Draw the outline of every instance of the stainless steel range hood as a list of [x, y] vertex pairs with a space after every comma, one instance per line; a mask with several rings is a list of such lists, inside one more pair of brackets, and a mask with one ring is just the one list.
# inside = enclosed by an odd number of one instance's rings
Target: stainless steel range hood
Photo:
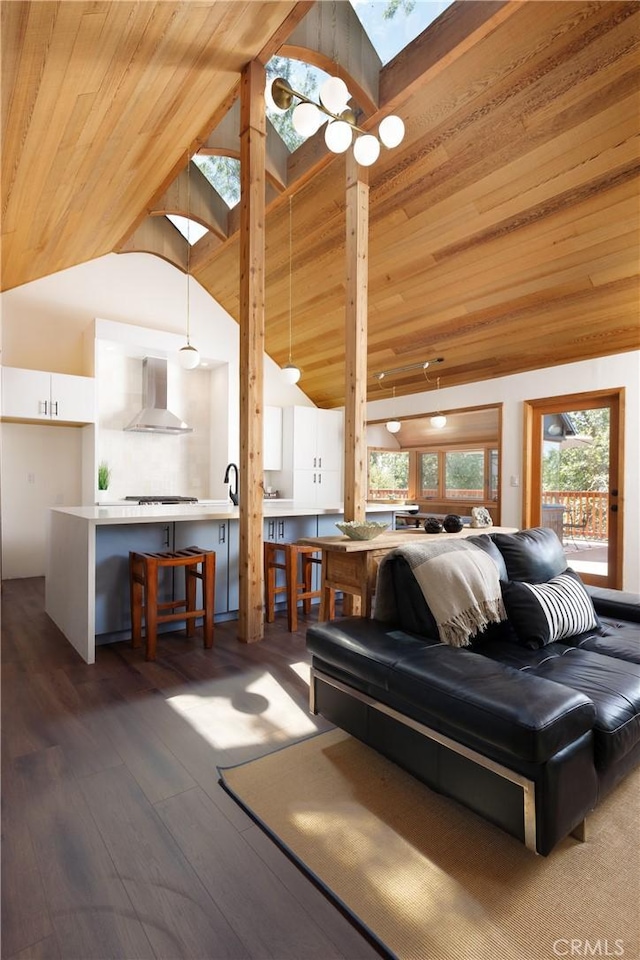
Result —
[[167, 360], [159, 358], [147, 357], [143, 361], [143, 408], [124, 429], [131, 432], [161, 433], [168, 434], [183, 434], [194, 430], [178, 417], [167, 409]]

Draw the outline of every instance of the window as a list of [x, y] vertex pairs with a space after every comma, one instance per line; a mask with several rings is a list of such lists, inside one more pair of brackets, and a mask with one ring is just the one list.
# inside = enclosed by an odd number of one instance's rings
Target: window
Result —
[[409, 491], [409, 464], [410, 456], [409, 452], [395, 452], [371, 450], [369, 454], [369, 500], [381, 500], [391, 498], [407, 498]]
[[227, 156], [214, 156], [198, 154], [193, 157], [193, 161], [200, 171], [221, 197], [230, 209], [237, 205], [240, 200], [240, 160]]
[[452, 0], [431, 0], [417, 3], [413, 0], [388, 0], [384, 3], [360, 0], [350, 0], [353, 8], [383, 64], [387, 63], [421, 33], [445, 10], [451, 5]]
[[485, 455], [484, 450], [475, 450], [473, 451], [450, 451], [445, 453], [445, 486], [444, 495], [446, 499], [471, 499], [484, 500], [484, 483], [485, 471], [484, 467]]
[[455, 449], [389, 451], [370, 448], [369, 457], [368, 500], [397, 499], [497, 503], [499, 496], [499, 450], [491, 445], [473, 449]]
[[419, 453], [419, 498], [437, 497], [439, 492], [439, 457], [437, 452]]
[[489, 470], [488, 493], [489, 499], [496, 501], [498, 500], [498, 489], [499, 463], [498, 450], [493, 448], [488, 451], [489, 459]]

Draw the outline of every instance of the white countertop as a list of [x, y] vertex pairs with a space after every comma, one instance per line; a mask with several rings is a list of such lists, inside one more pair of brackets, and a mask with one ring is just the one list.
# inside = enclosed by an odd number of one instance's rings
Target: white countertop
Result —
[[[97, 525], [155, 522], [169, 522], [189, 520], [210, 520], [239, 519], [239, 508], [229, 502], [217, 501], [202, 501], [197, 503], [131, 505], [121, 504], [51, 508], [54, 512], [76, 517]], [[323, 507], [295, 504], [291, 501], [264, 500], [263, 505], [263, 514], [264, 518], [275, 517], [290, 517], [343, 514], [343, 507], [340, 503], [333, 507]], [[366, 509], [367, 513], [379, 513], [407, 509], [406, 504], [401, 507], [386, 503], [367, 503]]]

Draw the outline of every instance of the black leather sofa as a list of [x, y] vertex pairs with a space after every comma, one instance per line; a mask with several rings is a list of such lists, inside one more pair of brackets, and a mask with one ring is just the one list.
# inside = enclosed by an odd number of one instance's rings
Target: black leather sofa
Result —
[[[545, 856], [569, 833], [584, 839], [585, 818], [605, 794], [640, 762], [640, 597], [614, 590], [588, 589], [596, 615], [594, 627], [543, 646], [527, 637], [529, 615], [510, 602], [508, 618], [490, 625], [464, 648], [441, 643], [436, 622], [405, 559], [393, 551], [385, 562], [397, 601], [397, 620], [347, 618], [311, 625], [306, 642], [312, 656], [311, 708], [388, 757], [439, 792], [452, 797], [525, 842], [528, 847]], [[509, 589], [530, 593], [522, 584], [544, 584], [566, 572], [567, 562], [559, 540], [551, 529], [536, 528], [513, 534], [487, 533], [468, 539], [494, 558], [506, 600]]]

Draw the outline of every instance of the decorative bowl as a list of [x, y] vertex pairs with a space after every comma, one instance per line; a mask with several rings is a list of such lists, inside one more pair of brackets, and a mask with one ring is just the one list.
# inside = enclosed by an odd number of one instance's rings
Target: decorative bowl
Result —
[[386, 529], [390, 525], [386, 522], [368, 521], [347, 521], [336, 523], [337, 528], [345, 535], [351, 539], [356, 540], [370, 540], [376, 537]]

